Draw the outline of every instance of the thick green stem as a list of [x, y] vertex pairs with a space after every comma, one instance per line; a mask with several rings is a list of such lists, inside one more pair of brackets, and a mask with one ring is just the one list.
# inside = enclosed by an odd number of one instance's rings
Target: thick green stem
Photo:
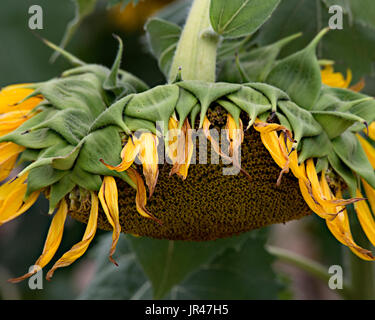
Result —
[[173, 82], [176, 78], [180, 71], [183, 80], [202, 80], [211, 82], [215, 82], [216, 74], [216, 63], [217, 49], [219, 37], [212, 29], [209, 16], [210, 0], [194, 0], [191, 10], [179, 41], [173, 61], [168, 81]]
[[350, 264], [351, 278], [351, 289], [349, 297], [350, 299], [361, 300], [371, 300], [375, 299], [375, 292], [374, 269], [372, 263], [367, 261], [362, 260], [350, 252], [348, 250]]

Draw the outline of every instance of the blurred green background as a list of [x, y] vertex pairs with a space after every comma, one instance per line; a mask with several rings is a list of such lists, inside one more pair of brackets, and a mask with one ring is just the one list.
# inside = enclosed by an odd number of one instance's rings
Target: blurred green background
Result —
[[[73, 17], [75, 8], [71, 0], [40, 0], [36, 1], [20, 0], [2, 0], [0, 14], [0, 87], [15, 83], [36, 82], [56, 77], [69, 66], [61, 57], [54, 63], [49, 62], [52, 52], [39, 40], [38, 35], [58, 44], [62, 38], [66, 26]], [[51, 219], [48, 215], [48, 206], [45, 200], [39, 199], [37, 204], [28, 213], [0, 228], [0, 299], [74, 299], [80, 296], [89, 285], [95, 281], [95, 269], [97, 265], [97, 253], [109, 234], [99, 231], [85, 256], [68, 268], [59, 269], [51, 282], [44, 281], [44, 290], [30, 290], [27, 281], [17, 285], [7, 284], [6, 279], [24, 274], [41, 253]], [[111, 34], [118, 34], [124, 41], [125, 47], [122, 68], [135, 74], [151, 86], [162, 83], [164, 79], [158, 68], [157, 63], [146, 49], [144, 36], [136, 21], [129, 25], [122, 23], [119, 14], [106, 10], [107, 1], [101, 1], [97, 5], [94, 13], [85, 19], [68, 46], [68, 50], [86, 62], [111, 66], [117, 52], [117, 43]], [[343, 249], [328, 231], [323, 221], [312, 216], [300, 221], [272, 227], [268, 241], [319, 261], [326, 265], [338, 264], [345, 265], [342, 256]], [[284, 292], [284, 298], [311, 299], [338, 299], [337, 295], [323, 284], [297, 269], [277, 262], [274, 267], [284, 284], [289, 284], [289, 289]], [[269, 43], [284, 36], [292, 34], [298, 26], [305, 26], [308, 34], [293, 46], [286, 49], [284, 55], [305, 45], [316, 31], [302, 11], [297, 15], [299, 9], [306, 8], [306, 1], [284, 0], [284, 5], [275, 15], [281, 16], [294, 3], [300, 3], [293, 12], [300, 19], [292, 20], [278, 29], [278, 20], [268, 23], [259, 37], [259, 43]], [[360, 55], [365, 55], [371, 61], [369, 54], [355, 45], [363, 45], [363, 40], [353, 30], [354, 34], [351, 44], [337, 61], [339, 70], [344, 70], [348, 67], [354, 68], [356, 81], [366, 74], [366, 92], [375, 96], [375, 82], [371, 76], [373, 71]], [[63, 241], [56, 255], [59, 257], [81, 239], [85, 226], [70, 219], [66, 225]], [[28, 8], [36, 3], [43, 8], [44, 30], [31, 31], [28, 27]], [[330, 47], [326, 46], [324, 58], [332, 58], [340, 53], [330, 55]], [[357, 61], [358, 65], [347, 65], [350, 60]], [[308, 6], [320, 1], [308, 0]], [[356, 73], [355, 67], [362, 72]], [[370, 53], [373, 47], [367, 47]], [[147, 0], [149, 5], [154, 0]], [[110, 263], [105, 259], [106, 265]]]

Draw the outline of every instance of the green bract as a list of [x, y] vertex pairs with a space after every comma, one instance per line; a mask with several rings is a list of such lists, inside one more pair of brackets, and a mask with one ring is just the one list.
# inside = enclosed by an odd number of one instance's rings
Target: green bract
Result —
[[[249, 127], [257, 118], [266, 119], [275, 112], [280, 122], [292, 131], [301, 162], [313, 157], [319, 159], [319, 167], [324, 168], [328, 163], [346, 183], [353, 195], [357, 186], [355, 175], [361, 176], [375, 189], [375, 174], [354, 133], [362, 131], [367, 123], [375, 120], [375, 102], [364, 95], [347, 90], [322, 87], [318, 70], [311, 72], [312, 68], [318, 68], [312, 60], [316, 59], [310, 45], [302, 51], [275, 64], [267, 78], [273, 83], [279, 83], [286, 91], [265, 83], [250, 83], [236, 84], [222, 82], [218, 83], [190, 80], [160, 86], [150, 89], [139, 79], [119, 69], [122, 52], [122, 43], [112, 70], [96, 65], [85, 65], [75, 58], [68, 56], [78, 67], [67, 71], [59, 78], [37, 84], [33, 95], [42, 95], [46, 100], [35, 109], [41, 112], [9, 134], [0, 138], [0, 142], [9, 141], [28, 148], [20, 160], [33, 162], [23, 170], [29, 172], [27, 196], [37, 190], [48, 187], [51, 211], [57, 206], [58, 202], [77, 186], [86, 190], [99, 191], [103, 175], [121, 178], [134, 187], [133, 183], [126, 173], [111, 171], [98, 160], [102, 159], [107, 163], [115, 164], [121, 161], [120, 155], [123, 144], [122, 137], [138, 130], [148, 130], [162, 137], [166, 134], [170, 117], [175, 114], [181, 126], [189, 116], [194, 128], [195, 120], [199, 114], [199, 127], [203, 124], [208, 108], [219, 104], [230, 113], [238, 124], [241, 112], [246, 112], [250, 119]], [[298, 83], [298, 78], [293, 82], [291, 77], [296, 67], [308, 81]], [[291, 84], [287, 86], [277, 80], [281, 77], [281, 71], [286, 79], [289, 71]], [[164, 122], [163, 132], [157, 131], [155, 124], [160, 121]], [[303, 103], [304, 99], [317, 102], [309, 104]], [[311, 81], [315, 92], [303, 93], [311, 90]], [[301, 59], [300, 55], [307, 55], [308, 59]]]

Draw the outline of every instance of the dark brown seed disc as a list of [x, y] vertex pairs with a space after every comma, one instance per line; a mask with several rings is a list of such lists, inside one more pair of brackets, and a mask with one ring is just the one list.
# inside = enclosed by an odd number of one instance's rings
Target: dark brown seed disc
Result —
[[[261, 141], [259, 133], [252, 128], [245, 132], [245, 138], [241, 150], [241, 165], [251, 176], [251, 180], [242, 173], [235, 175], [223, 175], [223, 167], [229, 167], [221, 164], [198, 164], [190, 166], [187, 179], [183, 181], [177, 175], [169, 176], [171, 165], [166, 164], [159, 166], [160, 173], [155, 191], [152, 198], [148, 200], [147, 208], [154, 216], [162, 221], [162, 226], [154, 221], [140, 216], [135, 207], [135, 201], [136, 191], [122, 181], [117, 179], [119, 198], [120, 222], [123, 232], [162, 239], [204, 241], [227, 237], [273, 224], [282, 223], [301, 218], [311, 213], [300, 192], [298, 180], [290, 173], [283, 176], [281, 185], [277, 188], [276, 183], [281, 170], [275, 163]], [[210, 120], [216, 127], [224, 127], [226, 122], [226, 115], [221, 109], [217, 108], [207, 114]], [[72, 217], [87, 224], [89, 214], [89, 210], [86, 205], [84, 209], [69, 212]], [[105, 230], [113, 230], [103, 213], [100, 209], [98, 223], [98, 227]], [[243, 119], [245, 127], [247, 120]], [[208, 152], [208, 160], [211, 152]]]

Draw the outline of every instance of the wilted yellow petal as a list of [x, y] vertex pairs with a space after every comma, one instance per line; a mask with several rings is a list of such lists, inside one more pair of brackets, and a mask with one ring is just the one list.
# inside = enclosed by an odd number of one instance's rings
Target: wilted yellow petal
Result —
[[[64, 226], [68, 210], [68, 206], [64, 198], [61, 202], [58, 210], [54, 216], [50, 227], [48, 233], [47, 237], [42, 254], [35, 263], [34, 265], [42, 268], [49, 263], [55, 254], [61, 242], [62, 236], [63, 236]], [[9, 282], [16, 283], [21, 281], [31, 276], [36, 273], [39, 269], [35, 267], [34, 270], [28, 273], [23, 276], [18, 278], [10, 279]]]
[[133, 163], [140, 150], [140, 146], [139, 141], [135, 137], [133, 138], [129, 137], [128, 141], [122, 150], [121, 155], [122, 161], [119, 165], [115, 166], [111, 166], [111, 165], [105, 163], [104, 160], [100, 159], [101, 162], [108, 168], [115, 171], [120, 172], [126, 171]]
[[101, 204], [106, 216], [108, 221], [113, 228], [112, 243], [109, 256], [110, 261], [116, 265], [117, 265], [116, 261], [112, 257], [115, 252], [118, 241], [120, 236], [121, 228], [119, 220], [118, 197], [118, 192], [116, 182], [114, 178], [110, 176], [105, 176], [101, 188], [99, 192], [99, 197]]
[[58, 260], [47, 274], [47, 280], [51, 279], [56, 269], [63, 267], [69, 266], [71, 264], [79, 258], [85, 253], [94, 237], [96, 233], [97, 228], [98, 210], [98, 199], [97, 195], [93, 192], [91, 192], [91, 208], [90, 215], [84, 235], [81, 241], [75, 245]]
[[374, 169], [375, 169], [375, 150], [373, 146], [365, 139], [360, 135], [358, 133], [357, 137], [359, 140], [366, 154], [369, 161]]
[[362, 181], [366, 194], [368, 200], [371, 206], [372, 212], [375, 213], [375, 191], [363, 178]]
[[139, 140], [140, 146], [139, 157], [143, 167], [143, 173], [146, 179], [146, 183], [149, 189], [149, 197], [151, 197], [154, 191], [156, 185], [159, 172], [158, 165], [158, 152], [157, 148], [158, 144], [158, 138], [151, 133], [142, 133]]
[[[173, 162], [174, 160], [174, 165], [171, 171], [170, 175], [177, 174], [184, 180], [187, 179], [188, 171], [193, 153], [193, 147], [194, 145], [192, 137], [192, 133], [190, 125], [188, 119], [186, 119], [177, 137], [176, 135], [176, 130], [172, 127], [175, 125], [170, 122], [170, 126], [174, 129], [170, 131], [171, 135], [172, 141], [170, 139], [170, 145], [171, 147], [170, 151], [171, 156]], [[177, 138], [177, 143], [175, 142], [176, 138]]]
[[[371, 212], [368, 206], [366, 201], [360, 201], [355, 204], [355, 207], [358, 219], [366, 235], [372, 244], [375, 245], [375, 222]], [[357, 190], [357, 197], [359, 197], [363, 198], [362, 194], [361, 194], [360, 190]]]
[[146, 208], [147, 200], [146, 189], [141, 176], [140, 175], [135, 169], [131, 168], [127, 171], [127, 173], [132, 180], [136, 185], [137, 186], [136, 203], [136, 207], [139, 214], [144, 217], [147, 218], [151, 219], [161, 224], [161, 221], [154, 217]]
[[374, 122], [370, 124], [369, 127], [369, 136], [374, 142], [375, 140], [375, 122]]

